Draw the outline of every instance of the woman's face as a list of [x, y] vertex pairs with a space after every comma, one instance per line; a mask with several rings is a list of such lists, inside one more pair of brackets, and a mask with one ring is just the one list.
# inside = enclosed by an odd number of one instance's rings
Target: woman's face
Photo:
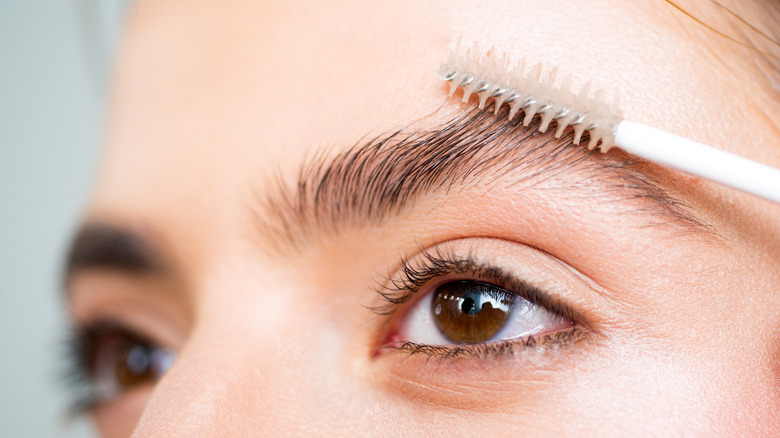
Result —
[[596, 155], [518, 126], [447, 97], [448, 87], [434, 74], [459, 37], [573, 73], [575, 85], [592, 79], [621, 94], [625, 117], [780, 167], [777, 97], [744, 50], [710, 32], [665, 2], [621, 1], [463, 3], [441, 2], [198, 2], [142, 1], [132, 9], [117, 65], [102, 171], [69, 265], [68, 298], [98, 402], [90, 409], [105, 436], [231, 435], [551, 435], [557, 432], [622, 435], [767, 435], [779, 426], [780, 207], [725, 188], [630, 158], [618, 150]]

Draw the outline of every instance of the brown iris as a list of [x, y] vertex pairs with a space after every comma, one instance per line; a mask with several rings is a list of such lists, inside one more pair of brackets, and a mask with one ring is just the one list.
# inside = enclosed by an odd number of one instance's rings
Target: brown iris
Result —
[[467, 344], [481, 343], [490, 340], [503, 328], [509, 316], [514, 299], [514, 294], [496, 286], [484, 283], [472, 281], [455, 281], [439, 286], [434, 293], [432, 301], [432, 309], [436, 325], [443, 335], [453, 342]]
[[113, 384], [117, 386], [114, 391], [121, 392], [143, 384], [156, 381], [156, 376], [150, 361], [151, 352], [149, 347], [139, 343], [134, 343], [126, 338], [108, 338], [99, 353], [98, 358], [97, 371], [107, 378], [113, 377]]

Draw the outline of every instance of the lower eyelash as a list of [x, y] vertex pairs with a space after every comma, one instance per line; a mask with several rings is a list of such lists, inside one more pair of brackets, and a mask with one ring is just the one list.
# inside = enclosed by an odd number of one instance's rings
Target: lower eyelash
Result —
[[445, 346], [421, 344], [408, 341], [403, 341], [395, 345], [385, 345], [379, 349], [384, 350], [391, 350], [405, 353], [410, 356], [423, 355], [429, 359], [434, 358], [447, 360], [466, 359], [476, 359], [480, 360], [503, 357], [509, 357], [532, 348], [538, 352], [540, 348], [552, 349], [565, 347], [582, 341], [587, 335], [586, 331], [578, 327], [574, 327], [569, 329], [540, 335], [531, 335], [526, 337], [499, 341], [495, 341], [482, 344]]

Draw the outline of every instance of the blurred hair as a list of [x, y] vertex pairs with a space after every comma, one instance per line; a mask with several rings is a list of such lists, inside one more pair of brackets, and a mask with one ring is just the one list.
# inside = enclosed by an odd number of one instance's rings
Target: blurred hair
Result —
[[[714, 0], [704, 1], [666, 0], [666, 3], [683, 14], [698, 26], [706, 30], [704, 36], [717, 43], [714, 47], [731, 46], [727, 48], [741, 52], [746, 62], [744, 66], [755, 70], [767, 79], [766, 85], [772, 90], [774, 99], [780, 102], [780, 1], [770, 0]], [[734, 64], [726, 64], [726, 68], [735, 69]]]

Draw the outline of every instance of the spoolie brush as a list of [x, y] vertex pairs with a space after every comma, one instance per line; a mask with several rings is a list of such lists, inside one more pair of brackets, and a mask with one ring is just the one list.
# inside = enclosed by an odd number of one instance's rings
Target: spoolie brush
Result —
[[468, 102], [472, 95], [477, 95], [479, 108], [483, 108], [492, 100], [496, 114], [503, 105], [508, 105], [510, 120], [522, 113], [522, 123], [527, 127], [535, 116], [540, 116], [539, 132], [546, 132], [555, 120], [557, 127], [554, 136], [559, 139], [570, 126], [574, 131], [574, 143], [579, 144], [584, 131], [589, 133], [589, 150], [599, 146], [604, 153], [614, 146], [638, 157], [728, 186], [780, 204], [780, 170], [643, 124], [623, 120], [617, 97], [608, 103], [603, 89], [591, 94], [592, 85], [589, 81], [576, 94], [572, 90], [571, 75], [561, 76], [557, 69], [547, 70], [539, 64], [528, 66], [524, 60], [514, 64], [507, 54], [498, 54], [492, 50], [482, 54], [476, 42], [471, 48], [464, 49], [459, 39], [455, 50], [440, 68], [438, 74], [441, 79], [450, 83], [450, 97], [459, 89], [463, 89], [463, 103]]

